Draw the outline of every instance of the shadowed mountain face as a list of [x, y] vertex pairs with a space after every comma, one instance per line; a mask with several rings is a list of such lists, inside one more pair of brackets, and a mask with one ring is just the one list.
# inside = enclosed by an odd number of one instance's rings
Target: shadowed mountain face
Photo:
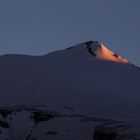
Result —
[[[139, 122], [140, 113], [137, 108], [140, 104], [139, 100], [140, 98], [140, 70], [137, 68], [126, 59], [109, 50], [103, 43], [96, 41], [89, 41], [66, 49], [50, 53], [43, 56], [36, 56], [16, 55], [12, 54], [0, 56], [0, 132], [1, 130], [0, 139], [4, 140], [7, 138], [13, 137], [13, 139], [28, 140], [36, 139], [37, 140], [41, 140], [45, 138], [50, 140], [67, 139], [91, 140], [94, 139], [96, 140], [101, 139], [103, 133], [105, 137], [113, 135], [110, 139], [114, 140], [119, 137], [120, 131], [116, 124], [122, 124], [124, 138], [127, 134], [132, 136], [134, 131], [135, 131], [135, 138], [138, 137], [139, 127], [139, 123], [136, 126], [136, 121]], [[129, 125], [130, 129], [123, 129]], [[133, 128], [137, 127], [137, 132]], [[108, 130], [108, 122], [110, 125]], [[18, 126], [22, 126], [20, 130]], [[114, 132], [118, 134], [114, 136]], [[128, 121], [131, 121], [131, 125]], [[112, 127], [114, 128], [112, 133]]]

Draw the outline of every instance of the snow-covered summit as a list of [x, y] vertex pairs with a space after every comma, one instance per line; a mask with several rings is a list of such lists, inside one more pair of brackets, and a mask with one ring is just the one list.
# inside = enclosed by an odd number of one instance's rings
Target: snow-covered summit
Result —
[[140, 105], [140, 69], [139, 69], [120, 56], [107, 49], [103, 43], [96, 41], [87, 41], [89, 42], [82, 43], [67, 49], [57, 51], [41, 56], [32, 56], [12, 54], [0, 56], [0, 140], [45, 140], [43, 139], [52, 140], [100, 140], [104, 139], [111, 140], [133, 140], [140, 139], [140, 112], [138, 108]]
[[129, 61], [123, 57], [122, 57], [119, 55], [108, 49], [103, 42], [99, 41], [87, 41], [89, 42], [82, 43], [72, 47], [70, 47], [74, 49], [75, 48], [79, 48], [80, 51], [81, 47], [83, 47], [87, 49], [88, 53], [98, 59], [106, 60], [111, 61], [123, 63], [129, 63]]

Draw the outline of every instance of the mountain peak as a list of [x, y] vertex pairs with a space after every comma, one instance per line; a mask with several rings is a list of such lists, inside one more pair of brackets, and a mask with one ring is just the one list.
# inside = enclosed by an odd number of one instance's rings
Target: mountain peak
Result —
[[83, 47], [84, 46], [88, 51], [89, 54], [98, 59], [100, 59], [108, 61], [112, 61], [122, 63], [130, 63], [128, 60], [121, 56], [115, 53], [106, 47], [104, 43], [100, 41], [88, 41], [77, 45], [74, 47], [71, 48], [79, 47]]

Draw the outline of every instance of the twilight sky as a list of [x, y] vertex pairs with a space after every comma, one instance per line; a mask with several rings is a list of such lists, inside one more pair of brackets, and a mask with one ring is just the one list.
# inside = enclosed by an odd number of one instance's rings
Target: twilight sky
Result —
[[36, 55], [40, 55], [48, 53], [48, 52], [69, 47], [78, 43], [90, 40], [100, 40], [104, 42], [107, 46], [107, 47], [130, 60], [132, 62], [140, 66], [140, 47], [139, 43], [140, 37], [140, 0], [1, 0], [0, 3], [0, 54], [11, 53], [15, 53]]

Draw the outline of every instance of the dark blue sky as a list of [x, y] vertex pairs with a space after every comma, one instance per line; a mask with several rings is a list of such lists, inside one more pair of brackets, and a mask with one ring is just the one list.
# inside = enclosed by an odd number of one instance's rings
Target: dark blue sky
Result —
[[45, 54], [49, 52], [67, 47], [89, 40], [99, 40], [104, 41], [108, 48], [109, 48], [121, 55], [122, 55], [134, 63], [140, 66], [140, 47], [139, 43], [140, 37], [140, 0], [4, 0], [0, 1], [0, 54], [11, 53], [17, 53], [37, 55]]

